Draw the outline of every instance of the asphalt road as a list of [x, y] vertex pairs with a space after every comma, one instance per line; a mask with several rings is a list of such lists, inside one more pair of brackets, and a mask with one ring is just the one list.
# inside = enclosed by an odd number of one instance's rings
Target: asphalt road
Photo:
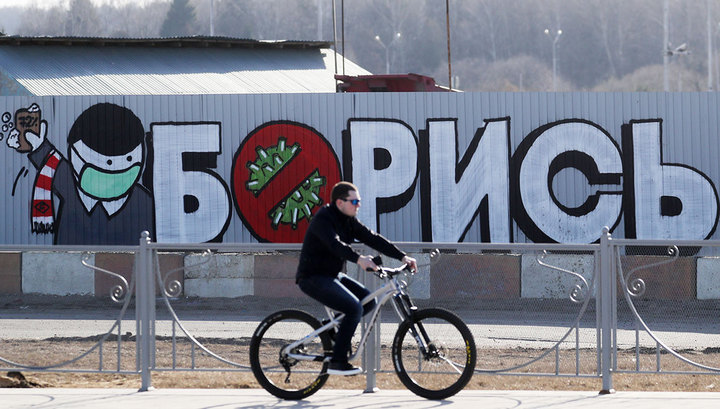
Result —
[[[577, 340], [574, 331], [568, 334], [576, 318], [577, 313], [533, 314], [511, 314], [505, 311], [484, 311], [481, 317], [475, 312], [461, 315], [472, 331], [478, 348], [550, 348], [565, 336], [566, 341], [561, 344], [561, 348], [574, 348], [576, 340], [580, 348], [592, 348], [596, 346], [597, 334], [594, 321], [588, 319], [581, 322]], [[109, 331], [119, 317], [120, 309], [54, 309], [29, 305], [27, 308], [5, 309], [0, 312], [0, 339], [32, 340], [92, 337]], [[228, 339], [233, 338], [250, 337], [261, 319], [268, 311], [257, 311], [253, 313], [241, 313], [225, 310], [192, 310], [184, 309], [176, 312], [183, 327], [195, 337]], [[663, 320], [653, 319], [648, 324], [656, 338], [671, 348], [700, 350], [720, 345], [720, 337], [715, 320], [681, 319], [669, 317]], [[617, 332], [619, 349], [633, 347], [637, 336], [644, 347], [654, 347], [656, 343], [645, 330], [635, 333], [636, 324], [625, 323]], [[163, 308], [157, 310], [156, 335], [169, 336], [173, 333], [172, 316]], [[120, 334], [136, 334], [135, 312], [129, 309], [121, 321]], [[389, 322], [381, 325], [381, 342], [391, 344], [397, 323]], [[179, 335], [181, 328], [176, 324], [175, 330]]]

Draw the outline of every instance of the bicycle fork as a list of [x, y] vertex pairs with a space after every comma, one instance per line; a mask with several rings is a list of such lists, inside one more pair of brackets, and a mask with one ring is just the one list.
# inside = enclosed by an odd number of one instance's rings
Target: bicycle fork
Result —
[[431, 342], [430, 338], [421, 322], [414, 322], [413, 320], [415, 313], [418, 309], [412, 302], [412, 301], [408, 295], [404, 293], [400, 293], [394, 297], [395, 305], [397, 306], [399, 314], [404, 318], [410, 320], [410, 329], [411, 334], [416, 341], [425, 359], [429, 359], [438, 356], [438, 350]]

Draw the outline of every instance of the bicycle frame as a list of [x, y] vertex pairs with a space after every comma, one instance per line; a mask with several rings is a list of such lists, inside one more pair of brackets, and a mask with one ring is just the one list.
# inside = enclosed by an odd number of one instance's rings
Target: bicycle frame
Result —
[[[407, 306], [410, 311], [406, 311], [402, 302], [399, 298], [393, 305], [401, 321], [410, 317], [414, 308], [410, 300], [409, 295], [405, 292], [406, 284], [402, 281], [398, 279], [399, 274], [393, 275], [386, 275], [384, 279], [381, 274], [385, 271], [393, 271], [396, 269], [387, 269], [381, 268], [378, 275], [386, 281], [384, 284], [367, 296], [361, 302], [363, 306], [375, 299], [378, 301], [372, 311], [369, 324], [362, 334], [359, 345], [356, 350], [349, 358], [350, 361], [354, 360], [362, 350], [363, 350], [380, 312], [380, 308], [389, 300], [394, 297], [400, 297], [407, 301]], [[294, 349], [309, 342], [317, 337], [322, 333], [333, 327], [336, 327], [345, 314], [334, 315], [332, 309], [325, 307], [330, 318], [329, 322], [300, 339], [284, 347], [282, 353], [291, 358], [299, 360], [328, 361], [331, 357], [331, 351], [326, 351], [324, 356], [293, 353]], [[413, 334], [420, 342], [420, 339], [413, 330]], [[425, 343], [420, 343], [423, 347]]]
[[[477, 355], [472, 332], [459, 316], [443, 308], [432, 307], [419, 309], [413, 302], [409, 294], [409, 285], [402, 273], [409, 275], [417, 264], [410, 258], [410, 263], [397, 268], [378, 267], [374, 273], [381, 279], [375, 290], [363, 290], [364, 296], [353, 309], [363, 306], [365, 318], [361, 332], [353, 334], [360, 341], [354, 351], [350, 350], [348, 360], [356, 360], [362, 353], [367, 360], [364, 364], [372, 368], [367, 373], [368, 386], [375, 383], [375, 374], [387, 364], [380, 361], [381, 356], [390, 355], [393, 368], [401, 383], [415, 394], [433, 400], [444, 399], [457, 393], [468, 384], [475, 370]], [[327, 319], [309, 314], [301, 310], [289, 308], [267, 316], [257, 327], [250, 342], [250, 363], [253, 374], [263, 388], [279, 398], [297, 400], [310, 396], [321, 388], [332, 374], [347, 374], [335, 367], [331, 361], [336, 349], [348, 346], [332, 342], [336, 330], [347, 315], [326, 306]], [[401, 321], [395, 329], [391, 347], [381, 353], [374, 341], [380, 338], [380, 311], [390, 299]], [[363, 369], [357, 368], [352, 373], [360, 373]], [[377, 257], [376, 265], [381, 266], [381, 260]], [[347, 333], [335, 340], [341, 341]]]

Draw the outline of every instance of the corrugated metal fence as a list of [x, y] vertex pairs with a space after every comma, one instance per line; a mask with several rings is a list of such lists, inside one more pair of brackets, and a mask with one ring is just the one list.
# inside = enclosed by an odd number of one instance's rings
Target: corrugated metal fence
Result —
[[[341, 178], [358, 183], [364, 200], [360, 219], [395, 241], [540, 242], [591, 243], [599, 240], [600, 227], [608, 225], [615, 236], [646, 239], [716, 239], [720, 150], [717, 93], [379, 93], [88, 97], [0, 97], [2, 120], [2, 202], [0, 244], [132, 244], [142, 227], [162, 242], [299, 242], [311, 215], [328, 199], [330, 186]], [[43, 206], [30, 207], [44, 196], [41, 175], [53, 172], [46, 187], [53, 194], [54, 213], [33, 233]], [[37, 140], [25, 150], [19, 143], [29, 131], [44, 137], [46, 152]], [[56, 171], [46, 158], [54, 146], [60, 160]], [[144, 220], [138, 227], [120, 220]], [[131, 131], [130, 123], [140, 124], [140, 130]]]

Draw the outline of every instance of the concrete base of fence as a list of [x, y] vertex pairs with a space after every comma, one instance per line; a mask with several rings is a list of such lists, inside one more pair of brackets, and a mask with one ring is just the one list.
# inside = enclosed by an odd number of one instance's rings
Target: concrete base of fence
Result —
[[231, 297], [253, 295], [254, 256], [241, 254], [216, 254], [206, 257], [196, 254], [186, 255], [184, 262], [186, 267], [185, 274], [185, 296], [211, 297]]
[[706, 299], [720, 299], [720, 258], [714, 257], [698, 258], [697, 267], [697, 299], [705, 300]]
[[521, 295], [520, 265], [520, 255], [479, 254], [443, 254], [436, 264], [432, 266], [430, 285], [430, 296], [434, 298], [496, 299], [517, 298]]
[[82, 265], [83, 257], [87, 256], [86, 262], [93, 266], [95, 262], [95, 255], [78, 252], [25, 252], [22, 256], [22, 293], [39, 293], [52, 295], [89, 294], [94, 294], [94, 271]]
[[[557, 268], [544, 267], [534, 254], [442, 254], [437, 262], [408, 279], [411, 293], [417, 299], [441, 298], [484, 299], [540, 298], [567, 299], [575, 285], [585, 285], [579, 277], [568, 272], [576, 273], [592, 284], [594, 269], [594, 256], [586, 254], [567, 255], [549, 254], [542, 261]], [[183, 290], [178, 295], [190, 297], [228, 297], [251, 296], [274, 297], [297, 297], [302, 295], [294, 281], [298, 254], [294, 252], [249, 254], [245, 253], [226, 253], [214, 254], [207, 259], [198, 254], [162, 253], [158, 257], [165, 288], [169, 289], [172, 282], [178, 282]], [[80, 263], [87, 256], [87, 263], [117, 274], [128, 282], [132, 279], [135, 259], [134, 253], [102, 253], [88, 254], [77, 252], [0, 252], [0, 294], [16, 294], [27, 293], [57, 295], [85, 295], [108, 296], [113, 288], [123, 282], [115, 276], [87, 268]], [[720, 299], [720, 257], [681, 257], [671, 263], [647, 268], [641, 268], [654, 262], [649, 256], [622, 256], [621, 261], [624, 274], [639, 266], [631, 277], [643, 279], [646, 289], [641, 298], [678, 300], [691, 299]], [[422, 266], [430, 263], [429, 254], [412, 254]], [[168, 272], [178, 270], [168, 277]]]
[[0, 253], [0, 294], [14, 294], [22, 292], [21, 283], [21, 253]]
[[[570, 257], [566, 255], [549, 254], [539, 257], [533, 254], [523, 254], [522, 259], [521, 274], [522, 290], [520, 295], [524, 298], [554, 298], [558, 299], [569, 298], [574, 289], [580, 290], [575, 299], [584, 299], [593, 283], [595, 260], [594, 255], [574, 255]], [[542, 263], [555, 267], [551, 268], [540, 264]], [[593, 291], [589, 296], [595, 296]]]
[[[641, 298], [650, 299], [679, 300], [695, 299], [698, 285], [707, 285], [707, 283], [697, 283], [697, 259], [692, 257], [681, 257], [669, 263], [656, 265], [649, 268], [644, 267], [662, 260], [669, 260], [669, 257], [647, 256], [622, 256], [620, 260], [625, 276], [631, 275], [630, 280], [637, 278], [642, 279], [645, 284], [645, 291]], [[636, 268], [635, 272], [630, 274]]]

